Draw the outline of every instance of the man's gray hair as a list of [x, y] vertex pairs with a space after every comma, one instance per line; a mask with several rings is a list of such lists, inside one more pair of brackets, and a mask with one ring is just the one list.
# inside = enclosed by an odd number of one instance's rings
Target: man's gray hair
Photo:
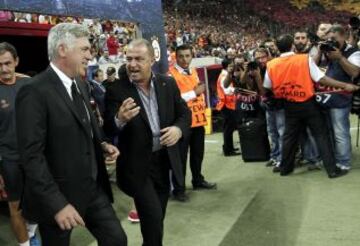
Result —
[[128, 45], [128, 49], [132, 47], [145, 46], [147, 49], [151, 58], [154, 58], [155, 54], [154, 56], [154, 50], [152, 45], [148, 40], [141, 38], [139, 39], [135, 39], [131, 41]]
[[48, 37], [48, 56], [50, 61], [52, 61], [57, 58], [58, 54], [58, 47], [63, 44], [70, 48], [73, 46], [74, 42], [77, 38], [88, 37], [89, 35], [88, 29], [84, 26], [79, 24], [69, 23], [60, 23], [50, 29]]

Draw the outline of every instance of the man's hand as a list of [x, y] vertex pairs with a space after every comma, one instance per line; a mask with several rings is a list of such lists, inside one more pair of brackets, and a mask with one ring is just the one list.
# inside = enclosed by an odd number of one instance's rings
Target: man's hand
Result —
[[162, 136], [160, 138], [160, 144], [169, 147], [175, 145], [182, 136], [182, 132], [181, 132], [180, 128], [179, 128], [175, 126], [171, 126], [163, 129], [161, 129]]
[[128, 122], [137, 115], [139, 114], [140, 110], [140, 106], [137, 106], [133, 98], [130, 97], [123, 101], [123, 102], [119, 109], [117, 114], [116, 116], [121, 122], [126, 123]]
[[195, 94], [198, 96], [204, 93], [205, 92], [205, 88], [206, 88], [204, 83], [201, 83], [197, 85], [194, 90]]
[[0, 201], [3, 200], [7, 198], [7, 194], [5, 190], [5, 186], [4, 181], [1, 175], [0, 176]]
[[342, 54], [340, 50], [340, 49], [334, 47], [335, 49], [334, 51], [330, 51], [326, 53], [326, 54], [329, 59], [333, 61], [337, 61], [341, 59], [342, 58]]
[[85, 224], [82, 218], [76, 210], [72, 205], [68, 204], [55, 215], [55, 219], [59, 227], [63, 230], [70, 230], [77, 226], [85, 226]]
[[116, 161], [116, 160], [120, 154], [120, 152], [116, 146], [109, 144], [105, 142], [102, 143], [101, 144], [102, 148], [104, 152], [105, 157], [105, 161], [108, 162], [112, 162]]
[[350, 84], [346, 83], [343, 89], [346, 91], [351, 92], [353, 92], [359, 90], [360, 88], [359, 86], [352, 84]]

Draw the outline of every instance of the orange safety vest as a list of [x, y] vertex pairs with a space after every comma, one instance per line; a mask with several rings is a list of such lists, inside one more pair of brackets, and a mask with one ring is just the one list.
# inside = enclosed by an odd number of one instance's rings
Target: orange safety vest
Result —
[[[227, 73], [227, 71], [223, 69], [219, 76], [217, 82], [217, 90], [218, 102], [216, 106], [216, 108], [219, 112], [220, 111], [222, 110], [224, 106], [229, 109], [234, 110], [235, 110], [236, 100], [236, 99], [235, 95], [226, 95], [221, 85], [221, 81], [226, 77]], [[230, 86], [233, 86], [233, 83], [231, 83]]]
[[[169, 69], [171, 75], [176, 81], [181, 93], [186, 93], [192, 91], [199, 84], [199, 80], [198, 75], [195, 69], [191, 69], [191, 74], [187, 75], [180, 73], [174, 66]], [[192, 113], [192, 128], [207, 125], [206, 115], [205, 112], [206, 106], [204, 94], [201, 95], [187, 102], [187, 104]]]
[[268, 74], [272, 82], [272, 90], [274, 94], [275, 98], [281, 98], [291, 102], [304, 102], [315, 96], [314, 84], [310, 74], [309, 62], [309, 58], [307, 54], [297, 54], [295, 55], [291, 55], [289, 56], [276, 58], [271, 61], [267, 63], [267, 68]]

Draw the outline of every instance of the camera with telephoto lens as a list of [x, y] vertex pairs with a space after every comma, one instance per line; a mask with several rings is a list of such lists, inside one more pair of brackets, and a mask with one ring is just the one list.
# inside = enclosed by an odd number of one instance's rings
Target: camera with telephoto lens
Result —
[[335, 51], [337, 49], [339, 49], [340, 45], [336, 40], [330, 39], [320, 43], [320, 49], [322, 52], [326, 52]]

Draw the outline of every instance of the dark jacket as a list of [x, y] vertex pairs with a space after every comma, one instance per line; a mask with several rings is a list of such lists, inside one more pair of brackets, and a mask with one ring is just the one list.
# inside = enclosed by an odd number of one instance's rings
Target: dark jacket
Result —
[[[149, 122], [140, 97], [135, 86], [126, 77], [107, 89], [105, 99], [106, 108], [105, 115], [105, 130], [108, 135], [118, 135], [118, 146], [121, 153], [120, 157], [117, 161], [117, 178], [119, 187], [126, 193], [131, 196], [135, 196], [142, 187], [149, 174], [149, 162], [152, 152], [152, 134]], [[160, 129], [171, 126], [177, 126], [182, 130], [183, 136], [189, 130], [191, 122], [191, 114], [184, 100], [181, 98], [179, 90], [174, 79], [170, 77], [161, 75], [155, 75], [154, 84], [157, 98], [160, 122]], [[122, 102], [131, 96], [141, 108], [139, 114], [126, 124], [122, 130], [118, 130], [115, 124], [114, 118]], [[183, 175], [182, 170], [178, 142], [176, 145], [166, 148], [169, 157], [171, 168], [178, 180], [183, 180]]]
[[92, 180], [92, 163], [96, 162], [98, 171], [97, 182], [112, 201], [112, 195], [100, 144], [102, 140], [98, 126], [90, 107], [88, 93], [85, 87], [85, 82], [77, 80], [77, 84], [82, 94], [90, 116], [91, 128], [85, 126], [63, 84], [51, 67], [48, 69], [31, 79], [31, 82], [19, 91], [16, 101], [16, 115], [20, 158], [25, 172], [25, 188], [21, 205], [23, 209], [24, 216], [31, 221], [48, 223], [55, 222], [54, 215], [68, 203], [74, 206], [80, 214], [84, 214], [92, 192], [89, 185]]

